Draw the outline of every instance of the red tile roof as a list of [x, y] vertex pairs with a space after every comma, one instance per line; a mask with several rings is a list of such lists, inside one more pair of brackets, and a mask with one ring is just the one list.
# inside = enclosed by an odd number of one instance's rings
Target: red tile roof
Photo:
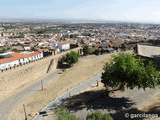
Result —
[[37, 51], [40, 52], [40, 53], [44, 51], [46, 49], [41, 49]]
[[2, 59], [0, 60], [0, 64], [11, 62], [17, 60], [13, 57], [9, 58]]
[[117, 42], [124, 42], [120, 39], [118, 38], [114, 40]]
[[38, 51], [40, 52], [36, 52], [28, 54], [23, 55], [15, 52], [16, 53], [9, 54], [13, 57], [9, 58], [5, 58], [0, 60], [0, 64], [11, 62], [17, 60], [24, 58], [26, 58], [34, 56], [39, 54], [42, 52]]
[[97, 47], [103, 45], [101, 44], [95, 44], [93, 45]]
[[63, 45], [68, 44], [68, 42], [58, 42]]
[[123, 42], [121, 39], [117, 38], [112, 40], [110, 41], [112, 42]]
[[26, 58], [34, 56], [40, 54], [40, 52], [33, 52], [35, 53], [27, 54], [23, 55], [23, 58]]
[[20, 54], [16, 52], [11, 54], [10, 55], [17, 59], [19, 59], [23, 58], [23, 55]]

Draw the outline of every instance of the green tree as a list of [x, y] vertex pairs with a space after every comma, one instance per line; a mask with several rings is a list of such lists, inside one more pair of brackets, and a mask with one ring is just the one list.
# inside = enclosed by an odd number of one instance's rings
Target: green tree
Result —
[[7, 50], [10, 50], [10, 47], [7, 47]]
[[86, 55], [93, 53], [92, 52], [92, 48], [87, 45], [84, 45], [83, 48], [83, 54]]
[[155, 65], [151, 62], [150, 62], [146, 65], [144, 64], [142, 59], [138, 58], [134, 58], [137, 56], [134, 54], [125, 53], [121, 53], [118, 55], [113, 56], [113, 60], [109, 62], [105, 63], [104, 68], [103, 67], [104, 71], [102, 74], [101, 81], [107, 88], [108, 86], [113, 88], [120, 89], [124, 90], [126, 88], [124, 87], [132, 89], [136, 87], [145, 89], [145, 88], [149, 87], [150, 88], [154, 88], [159, 85], [160, 85], [159, 77], [159, 73], [156, 69]]
[[70, 38], [76, 38], [78, 36], [74, 34], [72, 34], [71, 33]]
[[118, 47], [114, 46], [112, 47], [114, 50], [118, 50]]
[[101, 54], [105, 53], [107, 51], [102, 48], [100, 52], [101, 52]]
[[31, 47], [31, 51], [36, 51], [38, 50], [34, 47]]
[[40, 49], [44, 49], [44, 47], [40, 47]]
[[98, 55], [102, 52], [98, 49], [96, 49], [94, 52], [95, 55]]
[[99, 111], [95, 111], [95, 112], [87, 116], [86, 120], [113, 120], [113, 118], [108, 114], [103, 114]]
[[79, 119], [75, 117], [77, 116], [70, 114], [70, 113], [66, 108], [59, 108], [55, 110], [55, 112], [57, 116], [57, 120], [79, 120]]
[[79, 54], [74, 51], [70, 51], [72, 52], [66, 54], [63, 58], [64, 62], [65, 62], [70, 66], [71, 66], [75, 63], [78, 62], [79, 56]]
[[148, 42], [154, 45], [158, 45], [156, 43], [156, 40], [149, 40]]
[[15, 52], [19, 52], [19, 51], [17, 48], [13, 48], [12, 51]]
[[4, 53], [8, 50], [5, 48], [4, 48], [0, 50], [0, 53]]

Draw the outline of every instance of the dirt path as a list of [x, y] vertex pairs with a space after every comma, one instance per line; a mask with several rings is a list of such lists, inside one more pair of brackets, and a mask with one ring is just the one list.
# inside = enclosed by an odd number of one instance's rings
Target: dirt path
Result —
[[23, 104], [25, 104], [26, 110], [28, 116], [28, 120], [34, 118], [29, 116], [33, 116], [36, 114], [44, 107], [49, 103], [62, 94], [68, 90], [80, 84], [89, 79], [93, 76], [97, 74], [102, 71], [102, 70], [104, 63], [105, 62], [111, 58], [110, 55], [105, 55], [107, 56], [97, 57], [99, 58], [88, 59], [82, 60], [77, 63], [71, 68], [69, 69], [59, 77], [54, 79], [43, 91], [37, 91], [36, 93], [26, 100], [20, 103], [16, 110], [12, 113], [8, 119], [11, 120], [24, 120], [24, 115]]

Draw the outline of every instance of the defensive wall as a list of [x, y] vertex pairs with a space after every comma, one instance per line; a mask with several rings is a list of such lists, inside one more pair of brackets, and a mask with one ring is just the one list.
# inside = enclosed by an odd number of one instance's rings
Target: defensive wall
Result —
[[157, 70], [159, 70], [160, 72], [160, 47], [154, 46], [139, 45], [137, 45], [137, 55], [145, 60], [145, 62], [144, 60], [145, 64], [148, 64], [149, 61], [152, 61], [156, 66]]
[[17, 67], [13, 68], [10, 70], [5, 71], [0, 73], [0, 98], [1, 98], [10, 94], [11, 92], [16, 91], [16, 89], [22, 88], [36, 81], [37, 78], [41, 76], [45, 75], [56, 69], [58, 65], [58, 63], [64, 55], [71, 51], [74, 51], [80, 54], [82, 54], [82, 50], [79, 46], [78, 48], [73, 49], [59, 53], [60, 54], [53, 53], [51, 56], [45, 57], [44, 58], [37, 61]]

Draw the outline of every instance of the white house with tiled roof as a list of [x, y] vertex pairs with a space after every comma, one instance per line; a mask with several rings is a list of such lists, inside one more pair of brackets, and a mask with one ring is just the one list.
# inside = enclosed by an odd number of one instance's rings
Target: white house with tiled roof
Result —
[[60, 50], [69, 50], [70, 48], [70, 43], [68, 42], [60, 42], [56, 43], [52, 43], [54, 44], [52, 46], [59, 51]]
[[0, 70], [8, 69], [8, 68], [21, 65], [22, 64], [28, 63], [32, 61], [37, 60], [41, 58], [43, 58], [43, 50], [39, 50], [39, 51], [31, 53], [15, 53], [17, 52], [9, 54], [8, 53], [8, 57], [3, 57], [3, 55], [1, 55], [2, 57], [0, 59]]
[[58, 48], [61, 50], [69, 50], [70, 48], [70, 43], [66, 42], [59, 42], [58, 44]]

